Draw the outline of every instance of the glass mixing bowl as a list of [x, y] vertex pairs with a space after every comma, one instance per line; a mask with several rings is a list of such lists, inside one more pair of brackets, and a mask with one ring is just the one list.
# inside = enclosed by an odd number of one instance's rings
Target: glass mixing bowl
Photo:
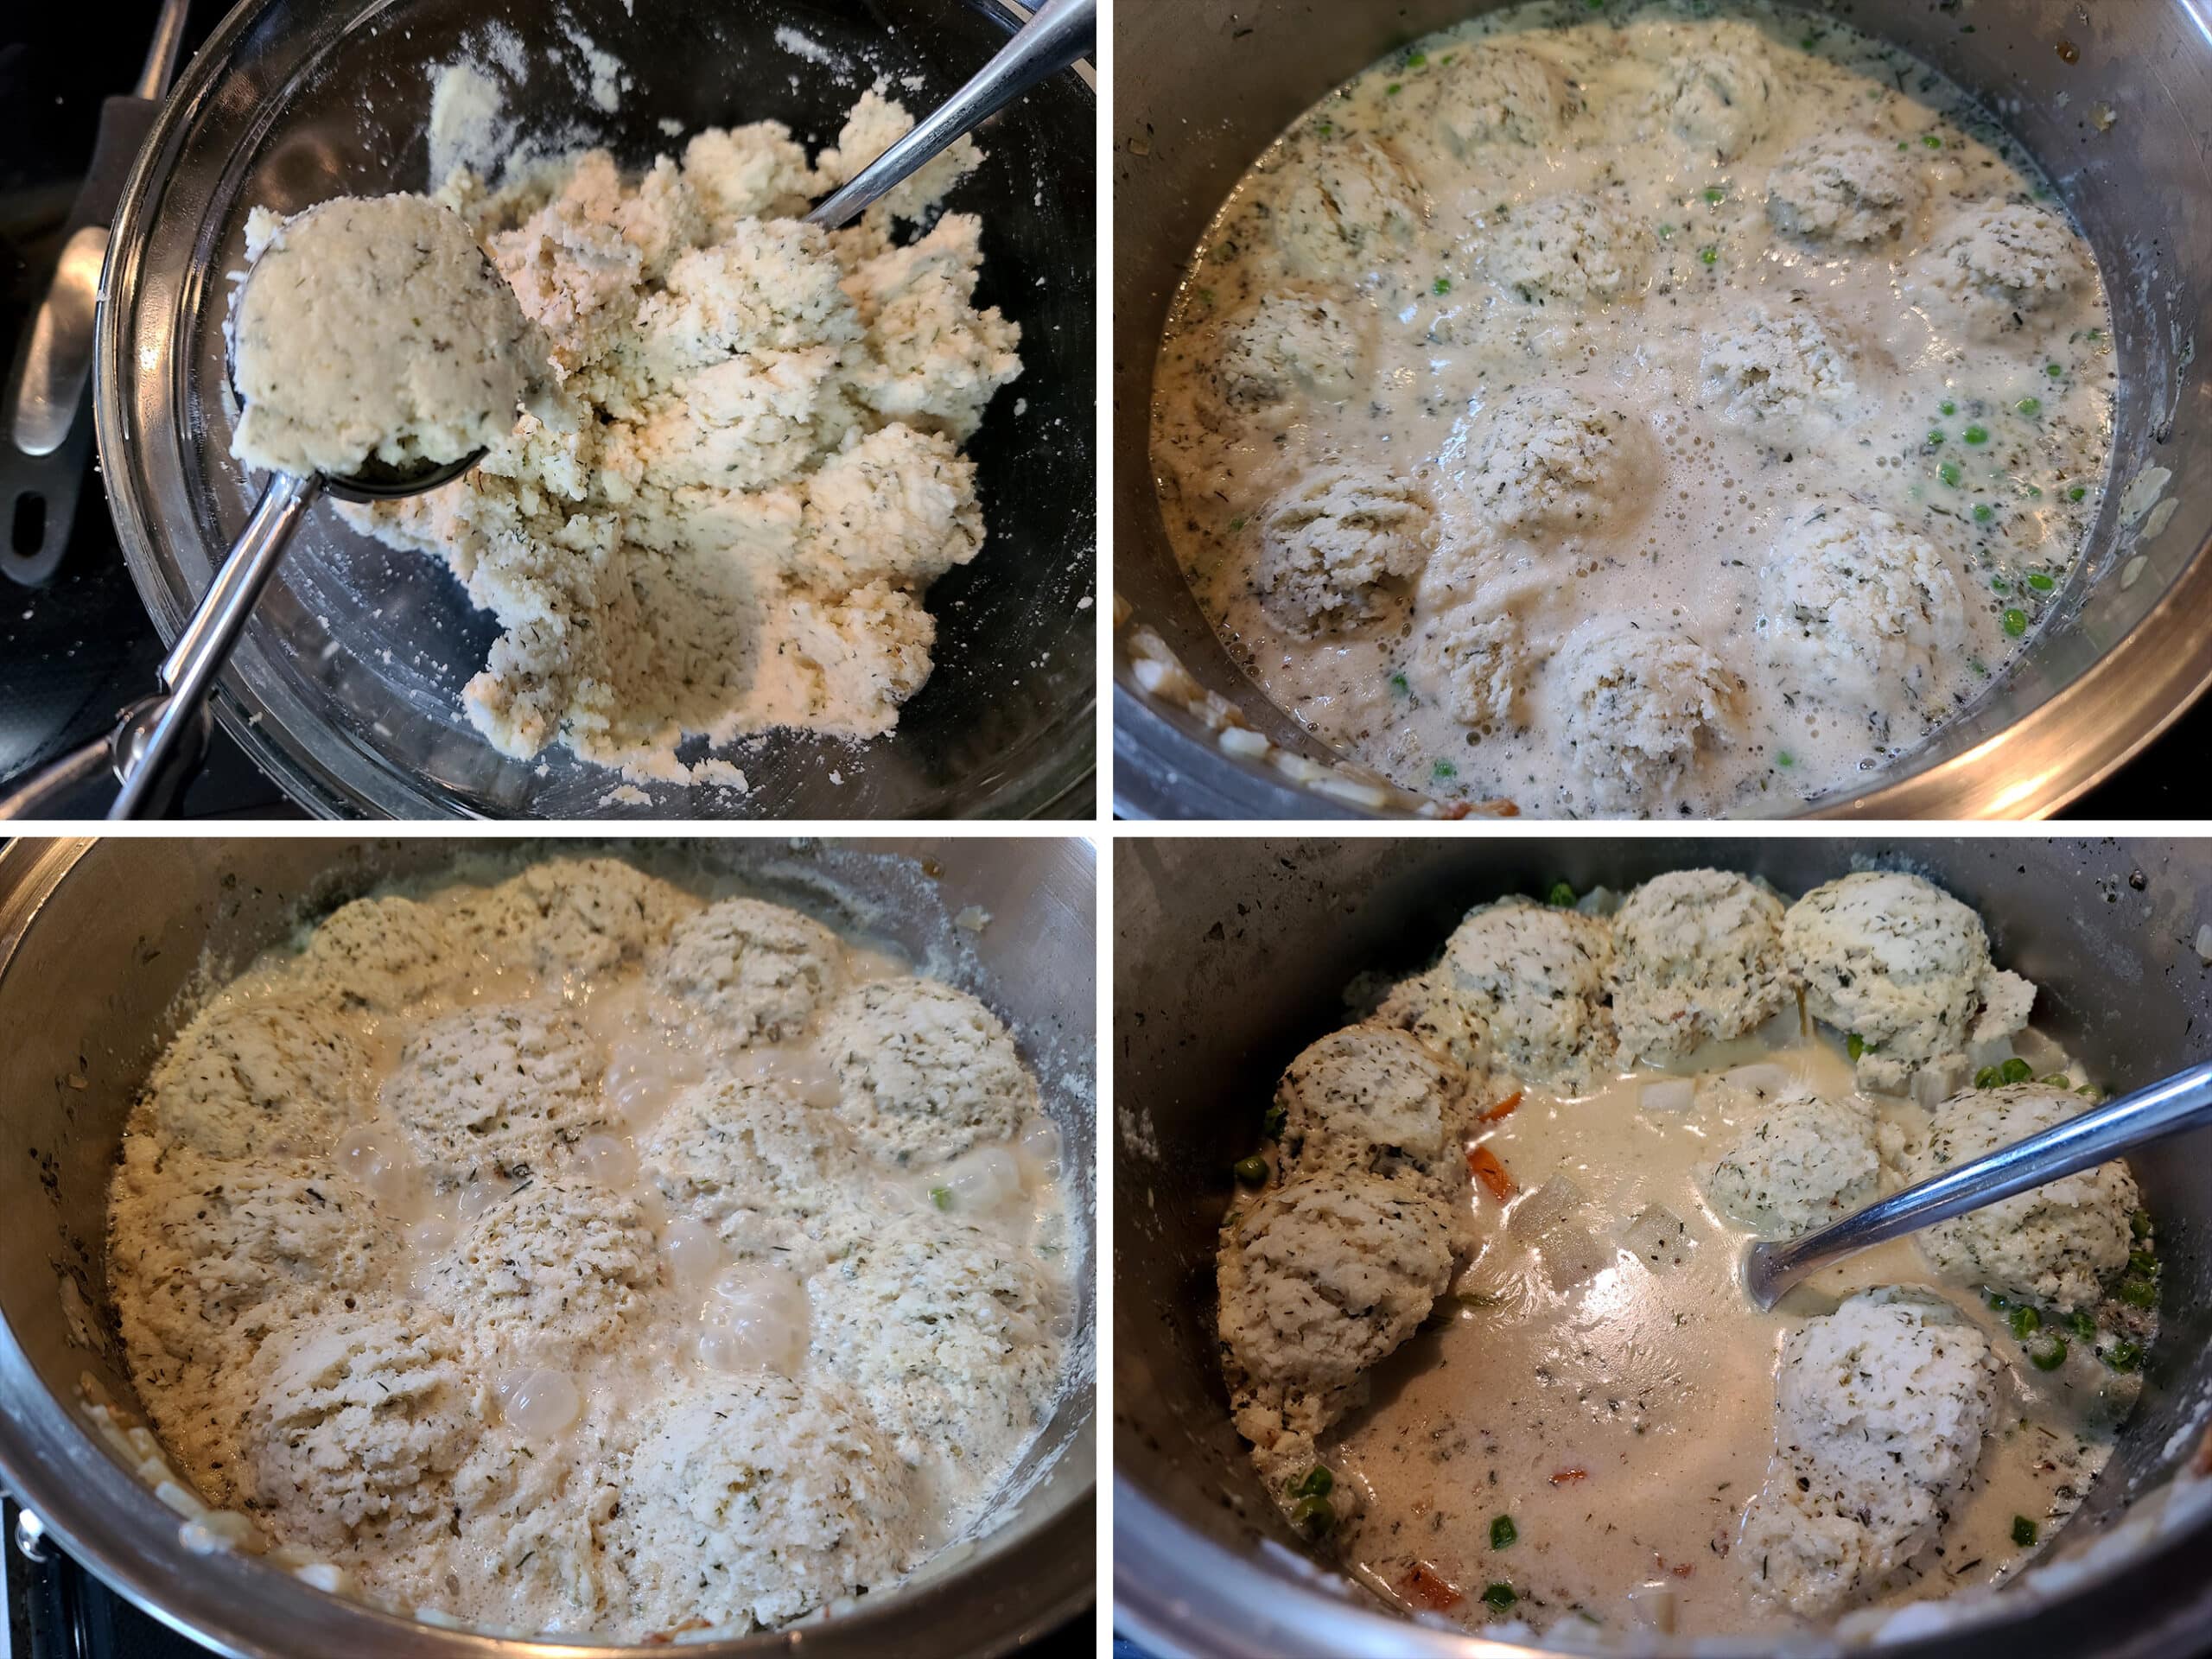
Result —
[[[876, 817], [1040, 813], [1086, 785], [1094, 763], [1095, 93], [1071, 73], [1042, 84], [978, 135], [988, 158], [950, 201], [983, 217], [985, 261], [976, 299], [1021, 323], [1023, 376], [995, 399], [971, 444], [989, 536], [981, 556], [931, 588], [938, 665], [890, 738], [863, 744], [783, 730], [728, 750], [753, 785], [748, 793], [655, 783], [614, 796], [620, 778], [556, 748], [526, 761], [499, 755], [469, 726], [458, 699], [497, 632], [439, 563], [354, 535], [324, 503], [302, 529], [241, 642], [214, 700], [219, 719], [302, 806], [324, 816]], [[458, 0], [245, 0], [189, 66], [143, 152], [115, 223], [99, 328], [95, 391], [105, 479], [131, 575], [162, 638], [173, 639], [251, 507], [255, 489], [232, 459], [220, 325], [251, 207], [293, 212], [334, 195], [428, 188], [430, 91], [436, 67], [465, 57], [501, 81], [518, 138], [555, 150], [603, 143], [629, 168], [683, 144], [665, 131], [779, 118], [813, 152], [834, 140], [845, 112], [877, 76], [918, 116], [948, 96], [1000, 47], [1022, 18], [1005, 0], [577, 0], [519, 8]], [[614, 111], [597, 106], [584, 39], [619, 61], [627, 80]], [[504, 65], [485, 46], [493, 22], [518, 34], [527, 49]]]

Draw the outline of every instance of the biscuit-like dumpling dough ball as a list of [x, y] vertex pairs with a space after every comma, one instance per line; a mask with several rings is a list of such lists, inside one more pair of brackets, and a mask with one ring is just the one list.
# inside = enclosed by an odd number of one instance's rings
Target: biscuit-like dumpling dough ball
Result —
[[1704, 1043], [1738, 1038], [1756, 1028], [1789, 1001], [1793, 987], [1784, 963], [1781, 929], [1784, 906], [1770, 891], [1733, 873], [1707, 869], [1669, 872], [1634, 889], [1611, 918], [1614, 945], [1609, 982], [1620, 1050], [1629, 1057], [1660, 1063], [1681, 1058]]
[[1651, 816], [1671, 807], [1678, 790], [1715, 750], [1735, 741], [1740, 723], [1743, 682], [1717, 658], [1689, 636], [1663, 628], [1642, 628], [1625, 617], [1599, 617], [1582, 623], [1564, 640], [1545, 671], [1554, 713], [1569, 753], [1568, 805], [1599, 815]]
[[1841, 419], [1857, 393], [1852, 349], [1842, 332], [1826, 323], [1808, 307], [1798, 304], [1782, 310], [1755, 304], [1743, 308], [1722, 325], [1700, 335], [1700, 370], [1704, 398], [1719, 405], [1722, 417], [1761, 441], [1780, 443], [1797, 442], [1819, 422]]
[[1795, 147], [1781, 157], [1769, 176], [1766, 201], [1769, 218], [1777, 229], [1794, 235], [1858, 245], [1885, 241], [1901, 233], [1916, 210], [1923, 192], [1914, 162], [1891, 143], [1866, 132], [1826, 135]]
[[1907, 296], [1929, 308], [1942, 323], [1963, 326], [1988, 339], [2040, 325], [2070, 297], [2094, 283], [2094, 275], [2078, 252], [2076, 238], [2063, 219], [2039, 206], [1985, 201], [1957, 209], [1934, 232], [1905, 288]]
[[1348, 467], [1325, 467], [1309, 473], [1270, 501], [1259, 518], [1261, 550], [1253, 576], [1264, 610], [1281, 626], [1299, 634], [1341, 630], [1375, 617], [1425, 564], [1434, 543], [1433, 513], [1427, 494], [1417, 484], [1391, 474]]
[[1617, 1041], [1605, 991], [1612, 950], [1611, 933], [1603, 920], [1515, 896], [1471, 910], [1448, 938], [1440, 969], [1452, 994], [1469, 1008], [1487, 1033], [1491, 1066], [1522, 1082], [1570, 1093], [1587, 1090], [1611, 1064]]
[[1448, 509], [1445, 536], [1512, 535], [1541, 543], [1617, 527], [1641, 509], [1654, 488], [1658, 469], [1649, 435], [1633, 417], [1560, 387], [1535, 386], [1515, 391], [1478, 417], [1465, 435], [1468, 462], [1439, 486], [1440, 504]]
[[1794, 1236], [1821, 1228], [1863, 1206], [1875, 1196], [1881, 1169], [1872, 1110], [1859, 1100], [1830, 1101], [1802, 1090], [1785, 1092], [1697, 1172], [1700, 1184], [1710, 1200], [1737, 1220], [1773, 1237]]
[[1430, 210], [1419, 179], [1390, 143], [1358, 132], [1328, 141], [1296, 175], [1297, 181], [1277, 207], [1274, 222], [1277, 242], [1293, 274], [1307, 277], [1355, 281], [1406, 251]]
[[1289, 414], [1304, 403], [1338, 404], [1357, 394], [1362, 385], [1370, 325], [1355, 302], [1324, 289], [1296, 285], [1268, 294], [1222, 325], [1210, 384], [1215, 425]]
[[1484, 264], [1491, 281], [1525, 301], [1606, 302], [1636, 297], [1649, 280], [1651, 244], [1640, 225], [1609, 197], [1577, 194], [1541, 198], [1508, 209], [1484, 254]]
[[[1938, 1224], [1915, 1236], [1922, 1253], [1938, 1273], [1959, 1282], [2046, 1302], [2069, 1312], [2095, 1304], [2106, 1283], [2126, 1268], [2132, 1246], [2131, 1219], [2140, 1201], [2139, 1189], [2124, 1163], [2113, 1160]], [[2081, 1097], [2063, 1088], [2032, 1083], [1959, 1094], [1937, 1108], [1929, 1135], [1911, 1155], [1909, 1174], [1917, 1182], [2069, 1120], [2088, 1109]]]
[[1433, 105], [1437, 137], [1454, 154], [1465, 158], [1489, 143], [1544, 144], [1555, 138], [1567, 121], [1581, 108], [1581, 100], [1560, 68], [1543, 54], [1522, 45], [1500, 42], [1459, 54], [1456, 61], [1438, 67], [1439, 86]]
[[1942, 667], [1969, 654], [1963, 594], [1948, 564], [1932, 542], [1904, 528], [1892, 514], [1846, 502], [1804, 502], [1785, 519], [1759, 572], [1761, 648], [1785, 691], [1808, 702], [1846, 705], [1855, 710], [1878, 706], [1900, 691], [1929, 719], [1941, 711], [1929, 705]]
[[1310, 1046], [1288, 1065], [1278, 1083], [1274, 1102], [1285, 1110], [1281, 1142], [1300, 1172], [1342, 1171], [1401, 1179], [1441, 1198], [1465, 1186], [1465, 1172], [1459, 1148], [1459, 1109], [1465, 1079], [1459, 1067], [1406, 1032], [1378, 1022], [1344, 1027]]

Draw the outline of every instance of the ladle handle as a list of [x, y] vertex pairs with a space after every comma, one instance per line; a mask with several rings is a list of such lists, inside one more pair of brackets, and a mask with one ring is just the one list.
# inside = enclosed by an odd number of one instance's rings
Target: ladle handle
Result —
[[1096, 45], [1096, 0], [1046, 0], [988, 65], [933, 113], [805, 215], [807, 221], [833, 230], [849, 222], [963, 134], [969, 131], [1041, 80], [1090, 54]]
[[2134, 1147], [2180, 1133], [2212, 1125], [2212, 1064], [2200, 1065], [1889, 1196], [1819, 1231], [1789, 1241], [1757, 1244], [1745, 1256], [1745, 1290], [1761, 1307], [1770, 1306], [1791, 1286], [1836, 1260], [2114, 1159]]
[[302, 518], [321, 490], [321, 477], [280, 474], [274, 477], [161, 667], [162, 695], [133, 710], [115, 735], [115, 766], [123, 785], [108, 815], [111, 820], [166, 815], [204, 760], [208, 733], [205, 699]]

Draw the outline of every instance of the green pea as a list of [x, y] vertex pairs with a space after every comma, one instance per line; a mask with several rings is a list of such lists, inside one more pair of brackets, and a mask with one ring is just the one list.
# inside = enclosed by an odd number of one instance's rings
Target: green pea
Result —
[[950, 1211], [953, 1206], [953, 1194], [949, 1186], [939, 1185], [930, 1188], [929, 1196], [933, 1205], [941, 1211]]
[[1704, 200], [1709, 204], [1717, 205], [1725, 200], [1726, 193], [1724, 188], [1718, 187], [1707, 187], [1703, 192]]
[[1411, 54], [1407, 60], [1408, 67], [1416, 69], [1425, 67], [1427, 60], [1425, 54], [1416, 52]]
[[2001, 1063], [1999, 1069], [2001, 1080], [2005, 1084], [2016, 1084], [2028, 1081], [2032, 1077], [2032, 1069], [2025, 1059], [2016, 1056], [2009, 1058]]
[[1986, 1305], [1993, 1311], [2002, 1312], [2012, 1306], [2009, 1299], [2000, 1293], [1993, 1290], [1986, 1293], [1985, 1298]]
[[2026, 630], [2028, 620], [2024, 612], [2019, 609], [2007, 609], [2002, 615], [2002, 628], [2008, 636], [2015, 638], [2022, 637]]
[[1941, 446], [1945, 441], [1945, 434], [1939, 429], [1932, 429], [1928, 434], [1925, 442], [1927, 446], [1932, 448]]
[[2131, 1232], [2134, 1237], [2139, 1240], [2149, 1236], [2152, 1230], [2152, 1218], [2147, 1210], [2139, 1208], [2133, 1212], [2130, 1221]]
[[1847, 1040], [1847, 1052], [1850, 1058], [1855, 1062], [1863, 1057], [1866, 1046], [1862, 1036], [1854, 1033], [1848, 1035]]
[[1255, 1154], [1239, 1160], [1233, 1166], [1233, 1173], [1237, 1181], [1244, 1185], [1255, 1186], [1265, 1184], [1271, 1172], [1268, 1160], [1262, 1155]]
[[1386, 95], [1395, 95], [1402, 91], [1402, 83], [1394, 83], [1386, 86]]
[[2064, 1337], [2052, 1332], [2042, 1344], [2030, 1347], [2027, 1351], [2031, 1364], [2040, 1371], [2051, 1371], [2062, 1366], [2068, 1356], [2069, 1345]]
[[1450, 780], [1457, 777], [1457, 766], [1449, 760], [1439, 760], [1434, 762], [1432, 770], [1432, 778], [1437, 780]]
[[1957, 463], [1946, 461], [1938, 467], [1939, 477], [1945, 485], [1954, 487], [1959, 486], [1962, 474], [1961, 469]]
[[2132, 1306], [2147, 1310], [2156, 1306], [2158, 1294], [2155, 1281], [2143, 1278], [2131, 1276], [2121, 1280], [2117, 1294], [2120, 1300]]
[[1991, 586], [1993, 592], [2001, 595], [2010, 593], [2010, 583], [2003, 576], [1992, 576]]
[[1263, 1115], [1262, 1128], [1263, 1138], [1273, 1140], [1280, 1137], [1287, 1123], [1287, 1108], [1278, 1103], [1268, 1107]]
[[1985, 1089], [1997, 1086], [2000, 1080], [1999, 1070], [1993, 1066], [1986, 1066], [1980, 1069], [1974, 1075], [1974, 1083], [1976, 1089]]
[[1242, 531], [1249, 521], [1245, 515], [1238, 515], [1230, 521], [1228, 527], [1231, 532]]
[[2023, 1548], [2031, 1548], [2036, 1544], [2038, 1535], [2038, 1527], [2037, 1522], [2023, 1516], [2015, 1516], [2012, 1527], [2012, 1538], [2015, 1545]]
[[1443, 296], [1451, 292], [1452, 284], [1449, 276], [1439, 276], [1433, 283], [1433, 291], [1435, 295]]
[[2035, 572], [2029, 575], [2026, 579], [2029, 588], [2039, 593], [2048, 593], [2054, 590], [2056, 585], [2055, 579], [2046, 573]]
[[1940, 404], [1940, 412], [1947, 416], [1955, 414], [1955, 404], [1948, 399]]
[[1718, 257], [1717, 245], [1708, 245], [1700, 249], [1698, 257], [1702, 263], [1709, 266], [1716, 263]]
[[2069, 1089], [2072, 1087], [2070, 1080], [2064, 1073], [2053, 1073], [2038, 1079], [2044, 1085]]
[[2155, 1255], [2149, 1250], [2139, 1249], [2130, 1253], [2127, 1264], [2129, 1272], [2145, 1277], [2155, 1278], [2159, 1273], [2160, 1264]]
[[2098, 1329], [2094, 1316], [2085, 1311], [2078, 1311], [2067, 1317], [2069, 1327], [2075, 1335], [2086, 1338], [2094, 1338]]
[[1942, 149], [1943, 142], [1940, 136], [1931, 133], [1923, 136], [1922, 142], [1924, 146], [1932, 149]]
[[1317, 1537], [1325, 1535], [1332, 1529], [1336, 1519], [1332, 1507], [1326, 1497], [1319, 1495], [1308, 1495], [1299, 1499], [1291, 1510], [1291, 1518], [1294, 1525], [1310, 1535]]
[[1962, 434], [1963, 441], [1968, 444], [1979, 446], [1986, 443], [1989, 435], [1986, 429], [1978, 424], [1969, 424]]
[[2065, 372], [2063, 366], [2055, 361], [2046, 364], [2045, 372], [2048, 377], [2055, 379], [2063, 378]]
[[1517, 1528], [1510, 1516], [1500, 1516], [1493, 1519], [1490, 1529], [1491, 1545], [1493, 1550], [1503, 1550], [1517, 1541]]
[[1395, 672], [1389, 677], [1389, 683], [1395, 692], [1401, 696], [1410, 696], [1410, 684], [1406, 676], [1402, 672]]
[[1570, 907], [1576, 902], [1576, 895], [1572, 887], [1564, 881], [1559, 881], [1552, 885], [1547, 894], [1547, 904], [1559, 907]]
[[2102, 1358], [2109, 1368], [2120, 1372], [2133, 1372], [2139, 1368], [2143, 1358], [2143, 1350], [2140, 1344], [2122, 1339], [2103, 1351]]
[[1786, 768], [1795, 766], [1795, 756], [1790, 751], [1777, 751], [1777, 766]]
[[2068, 489], [2067, 499], [2071, 502], [2079, 502], [2086, 497], [2087, 492], [2086, 486], [2075, 486]]
[[1993, 521], [1994, 517], [1994, 510], [1987, 503], [1977, 503], [1973, 509], [1973, 516], [1976, 522], [1986, 524]]
[[1662, 223], [1657, 228], [1657, 234], [1662, 238], [1670, 237], [1675, 233], [1676, 228], [1672, 223]]
[[2018, 401], [2015, 406], [2016, 410], [2023, 416], [2032, 417], [2041, 413], [2042, 405], [2039, 399], [2033, 397], [2027, 397]]
[[1333, 1473], [1326, 1465], [1317, 1464], [1305, 1477], [1296, 1490], [1299, 1496], [1327, 1497], [1333, 1489]]
[[1510, 1609], [1518, 1601], [1517, 1594], [1509, 1583], [1492, 1583], [1484, 1590], [1481, 1599], [1493, 1610], [1502, 1612]]
[[2008, 1318], [2008, 1324], [2015, 1338], [2024, 1341], [2041, 1328], [2043, 1323], [2039, 1310], [2031, 1306], [2021, 1306], [2012, 1310]]

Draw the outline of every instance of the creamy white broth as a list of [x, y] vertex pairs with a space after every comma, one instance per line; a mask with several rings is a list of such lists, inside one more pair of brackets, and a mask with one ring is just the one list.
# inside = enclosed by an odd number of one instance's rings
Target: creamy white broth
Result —
[[[1510, 1617], [1542, 1630], [1577, 1614], [1616, 1634], [1641, 1628], [1694, 1635], [1802, 1629], [1803, 1622], [1757, 1595], [1736, 1542], [1745, 1505], [1765, 1480], [1774, 1443], [1776, 1366], [1785, 1336], [1854, 1292], [1885, 1286], [1928, 1287], [1987, 1332], [2003, 1370], [2002, 1389], [1971, 1485], [1954, 1502], [1936, 1546], [1862, 1605], [1896, 1605], [2003, 1580], [2036, 1554], [2013, 1541], [2017, 1519], [2033, 1521], [2040, 1546], [2071, 1513], [2110, 1454], [2112, 1429], [2134, 1403], [2139, 1379], [2102, 1365], [2082, 1342], [2056, 1371], [2037, 1371], [1997, 1312], [1969, 1289], [1941, 1282], [1906, 1239], [1829, 1267], [1763, 1315], [1742, 1294], [1736, 1267], [1754, 1231], [1707, 1202], [1694, 1172], [1758, 1116], [1707, 1086], [1739, 1068], [1777, 1071], [1834, 1102], [1853, 1096], [1852, 1068], [1834, 1038], [1808, 1030], [1793, 1009], [1748, 1039], [1707, 1047], [1675, 1071], [1628, 1071], [1580, 1098], [1528, 1088], [1510, 1113], [1471, 1139], [1497, 1155], [1518, 1190], [1503, 1204], [1477, 1182], [1467, 1194], [1478, 1245], [1423, 1331], [1371, 1373], [1372, 1399], [1323, 1440], [1320, 1454], [1338, 1481], [1342, 1559], [1372, 1590], [1413, 1612], [1440, 1613], [1475, 1627]], [[1546, 1184], [1564, 1175], [1582, 1194], [1560, 1231], [1531, 1236], [1527, 1222], [1547, 1205]], [[1654, 1205], [1681, 1221], [1681, 1242], [1642, 1260], [1631, 1224]], [[1904, 1098], [1869, 1097], [1879, 1120], [1917, 1135], [1928, 1115]], [[1694, 1078], [1691, 1106], [1647, 1104], [1647, 1086]], [[2065, 1070], [2064, 1054], [2041, 1039], [2019, 1043], [2043, 1068]], [[1516, 1534], [1502, 1549], [1491, 1541], [1501, 1516]], [[1503, 1607], [1482, 1599], [1492, 1585], [1512, 1590]]]
[[[1691, 48], [1710, 24], [1668, 10], [1624, 10], [1522, 5], [1414, 43], [1332, 93], [1294, 123], [1240, 182], [1203, 240], [1177, 296], [1158, 364], [1152, 448], [1164, 520], [1196, 594], [1231, 652], [1270, 696], [1350, 758], [1440, 802], [1510, 800], [1523, 811], [1656, 815], [1785, 810], [1855, 783], [1919, 743], [2000, 677], [2066, 583], [2103, 488], [2110, 442], [2109, 314], [2086, 245], [2072, 238], [2085, 279], [2018, 327], [1986, 338], [1926, 297], [1916, 264], [1964, 204], [2008, 200], [2063, 213], [2032, 163], [1957, 89], [1912, 59], [1825, 18], [1732, 6], [1713, 11], [1759, 27], [1776, 83], [1765, 131], [1725, 158], [1682, 139], [1647, 112], [1668, 72], [1638, 28], [1680, 23]], [[1835, 507], [1894, 515], [1899, 533], [1925, 540], [1957, 591], [1958, 617], [1917, 677], [1872, 671], [1847, 683], [1770, 658], [1776, 605], [1759, 575], [1786, 524]], [[1561, 645], [1580, 624], [1627, 619], [1645, 639], [1684, 637], [1708, 653], [1726, 709], [1694, 741], [1624, 788], [1595, 784], [1576, 753], [1591, 744], [1563, 711]], [[1304, 632], [1262, 602], [1269, 518], [1300, 486], [1346, 471], [1366, 487], [1432, 505], [1433, 550], [1374, 588], [1370, 616], [1336, 615]], [[1605, 488], [1602, 522], [1506, 534], [1472, 556], [1463, 492], [1490, 419], [1530, 391], [1573, 393], [1605, 413], [1631, 462]], [[1796, 145], [1849, 132], [1903, 148], [1918, 196], [1895, 237], [1848, 244], [1777, 230], [1766, 204], [1774, 164]], [[1850, 393], [1779, 422], [1749, 421], [1707, 379], [1704, 335], [1742, 325], [1762, 306], [1781, 323], [1812, 315], [1845, 359]], [[1262, 300], [1287, 294], [1329, 302], [1365, 341], [1352, 377], [1295, 385], [1284, 402], [1255, 411], [1222, 396], [1224, 341]], [[1547, 142], [1454, 144], [1440, 132], [1436, 104], [1447, 78], [1500, 42], [1542, 53], [1582, 107]], [[1641, 270], [1610, 295], [1516, 292], [1492, 268], [1501, 243], [1551, 199], [1590, 196], [1617, 219]], [[1420, 643], [1459, 607], [1513, 620], [1521, 654], [1504, 713], [1459, 708]], [[1341, 184], [1347, 148], [1372, 143], [1401, 162], [1425, 212], [1384, 223], [1328, 269], [1316, 265], [1302, 221], [1319, 180], [1348, 224], [1373, 200]]]

